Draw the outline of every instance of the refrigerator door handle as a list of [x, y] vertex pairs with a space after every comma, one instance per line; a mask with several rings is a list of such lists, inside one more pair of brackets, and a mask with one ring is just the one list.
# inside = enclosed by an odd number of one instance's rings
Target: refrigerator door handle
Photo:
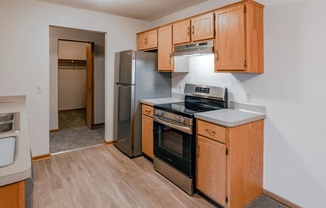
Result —
[[134, 85], [129, 84], [117, 83], [115, 84], [119, 87], [129, 87]]

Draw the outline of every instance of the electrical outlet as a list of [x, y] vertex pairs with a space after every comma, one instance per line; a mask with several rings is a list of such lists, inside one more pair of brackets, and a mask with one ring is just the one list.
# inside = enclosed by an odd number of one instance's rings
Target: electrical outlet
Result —
[[247, 92], [246, 95], [246, 102], [252, 102], [252, 93], [251, 92]]
[[42, 85], [38, 84], [37, 87], [37, 93], [43, 93], [43, 89]]
[[182, 85], [179, 85], [178, 88], [179, 93], [183, 93]]

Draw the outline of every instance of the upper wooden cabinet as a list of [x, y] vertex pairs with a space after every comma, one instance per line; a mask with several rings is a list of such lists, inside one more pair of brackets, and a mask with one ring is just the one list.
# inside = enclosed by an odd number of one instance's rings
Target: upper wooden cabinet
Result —
[[145, 32], [137, 34], [137, 50], [143, 50], [156, 49], [157, 47], [157, 29], [156, 29]]
[[252, 1], [244, 1], [218, 10], [215, 13], [216, 20], [215, 21], [216, 26], [215, 47], [215, 72], [232, 72], [255, 73], [264, 73], [264, 67], [263, 34], [263, 6]]
[[172, 71], [173, 69], [173, 64], [172, 60], [171, 55], [173, 49], [172, 40], [172, 25], [169, 25], [158, 29], [158, 71], [167, 72]]
[[199, 41], [209, 39], [213, 39], [214, 37], [214, 15], [213, 13], [210, 13], [202, 15], [193, 18], [189, 20], [184, 20], [173, 24], [173, 44], [180, 44]]
[[209, 39], [213, 39], [214, 37], [214, 15], [213, 13], [209, 13], [207, 14], [201, 15], [197, 17], [191, 19], [191, 31], [192, 29], [191, 35], [192, 33], [191, 38], [193, 42], [203, 40]]
[[173, 24], [173, 44], [177, 44], [188, 43], [191, 41], [190, 30], [191, 29], [190, 20], [185, 20]]

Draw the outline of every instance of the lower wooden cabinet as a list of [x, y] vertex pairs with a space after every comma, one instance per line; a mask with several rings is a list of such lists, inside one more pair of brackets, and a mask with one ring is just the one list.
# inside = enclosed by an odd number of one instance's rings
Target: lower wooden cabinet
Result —
[[25, 181], [21, 181], [19, 182], [0, 187], [0, 207], [9, 208], [24, 208], [25, 206]]
[[244, 207], [257, 197], [262, 194], [263, 174], [263, 148], [264, 120], [257, 121], [242, 125], [228, 128], [216, 125], [205, 121], [197, 120], [197, 146], [196, 169], [196, 188], [204, 194], [222, 206], [229, 208], [237, 208]]
[[153, 111], [153, 107], [146, 105], [143, 104], [142, 107], [143, 111], [142, 120], [142, 151], [144, 154], [152, 159], [154, 158], [153, 143], [153, 117], [152, 119], [153, 114], [149, 112], [151, 112]]
[[196, 163], [197, 171], [197, 176], [196, 185], [197, 189], [221, 205], [225, 207], [226, 187], [226, 145], [206, 138], [198, 135], [197, 140], [197, 165]]

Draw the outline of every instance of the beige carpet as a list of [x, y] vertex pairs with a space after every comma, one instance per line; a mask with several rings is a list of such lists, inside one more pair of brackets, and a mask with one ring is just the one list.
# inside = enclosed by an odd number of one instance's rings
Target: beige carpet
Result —
[[69, 111], [65, 111], [59, 112], [59, 131], [57, 132], [50, 133], [50, 153], [55, 153], [69, 150], [78, 149], [82, 148], [96, 145], [104, 143], [104, 127], [91, 130], [86, 126], [86, 114], [85, 110], [73, 110]]

